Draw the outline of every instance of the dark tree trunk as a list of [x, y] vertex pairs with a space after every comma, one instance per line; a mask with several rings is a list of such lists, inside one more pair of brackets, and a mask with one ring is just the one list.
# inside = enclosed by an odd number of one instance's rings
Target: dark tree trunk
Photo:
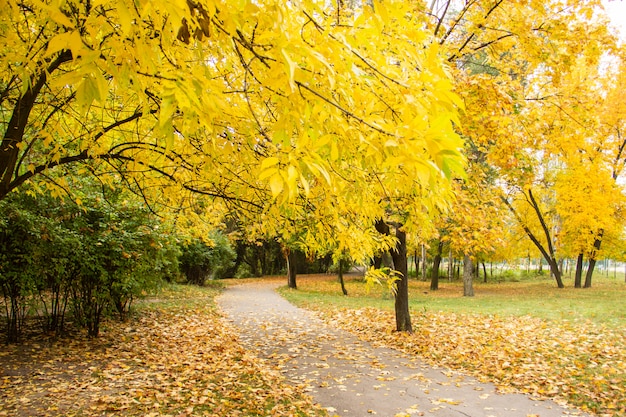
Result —
[[555, 253], [551, 235], [539, 206], [534, 197], [531, 190], [528, 190], [528, 199], [536, 214], [540, 222], [546, 239], [547, 250], [519, 215], [513, 206], [505, 197], [501, 197], [501, 199], [515, 217], [533, 243], [540, 251], [543, 257], [548, 263], [559, 288], [564, 288], [561, 274], [555, 257]]
[[484, 279], [484, 283], [487, 283], [487, 272], [486, 267], [484, 262], [482, 262], [483, 271]]
[[431, 280], [430, 289], [434, 291], [438, 290], [439, 276], [439, 269], [442, 258], [443, 242], [439, 241], [437, 249], [437, 253], [433, 260], [433, 267], [431, 273]]
[[589, 264], [587, 270], [585, 279], [584, 288], [590, 288], [592, 284], [592, 277], [596, 263], [596, 257], [601, 245], [603, 235], [603, 231], [601, 228], [594, 242], [594, 246], [589, 258]]
[[422, 269], [421, 279], [422, 281], [426, 281], [427, 277], [427, 261], [426, 256], [427, 258], [426, 248], [424, 244], [422, 244], [421, 247], [421, 251], [422, 255], [421, 258], [422, 262], [421, 271]]
[[420, 267], [420, 259], [417, 253], [417, 249], [415, 252], [415, 263], [416, 279], [419, 278], [420, 272], [419, 273]]
[[474, 296], [473, 284], [474, 266], [471, 257], [467, 254], [465, 254], [464, 257], [463, 280], [464, 296]]
[[287, 248], [285, 249], [286, 255], [287, 265], [288, 287], [293, 289], [297, 289], [296, 277], [297, 275], [297, 260], [296, 251]]
[[20, 146], [24, 139], [24, 134], [32, 110], [42, 89], [48, 81], [50, 74], [58, 69], [63, 64], [72, 60], [72, 53], [68, 50], [64, 50], [57, 54], [56, 58], [49, 61], [47, 68], [44, 68], [44, 62], [39, 62], [37, 67], [41, 69], [38, 74], [33, 74], [29, 81], [29, 87], [15, 103], [13, 106], [13, 111], [4, 131], [4, 136], [0, 144], [0, 200], [5, 198], [12, 188], [11, 182], [17, 174]]
[[577, 288], [581, 288], [582, 286], [582, 280], [583, 258], [583, 253], [579, 253], [577, 260], [575, 275], [574, 287]]
[[343, 274], [344, 261], [343, 260], [339, 260], [338, 265], [338, 279], [340, 283], [343, 295], [346, 296], [348, 295], [347, 288], [346, 290]]
[[586, 288], [591, 288], [592, 284], [592, 277], [593, 273], [596, 263], [596, 259], [590, 259], [589, 261], [588, 268], [586, 273], [584, 285], [583, 287]]
[[396, 330], [400, 332], [412, 332], [412, 327], [409, 309], [408, 290], [408, 266], [407, 257], [406, 234], [398, 225], [395, 232], [398, 242], [397, 247], [391, 251], [391, 254], [394, 265], [394, 269], [400, 274], [400, 278], [396, 283], [395, 307], [396, 321]]
[[[401, 225], [397, 225], [395, 234], [398, 241], [396, 248], [390, 251], [393, 263], [393, 269], [400, 274], [400, 278], [396, 283], [395, 305], [396, 325], [396, 330], [400, 332], [412, 332], [412, 328], [408, 302], [408, 267], [407, 256], [406, 233], [400, 229]], [[375, 228], [379, 233], [389, 235], [390, 231], [389, 226], [380, 218], [375, 224]]]

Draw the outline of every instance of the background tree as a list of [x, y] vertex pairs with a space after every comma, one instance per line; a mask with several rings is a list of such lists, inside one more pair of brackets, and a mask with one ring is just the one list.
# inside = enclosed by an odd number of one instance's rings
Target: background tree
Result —
[[[432, 28], [457, 70], [457, 89], [466, 102], [462, 122], [463, 132], [496, 173], [499, 185], [504, 187], [507, 204], [527, 235], [546, 259], [559, 287], [563, 286], [556, 252], [562, 242], [571, 238], [563, 234], [562, 218], [557, 215], [558, 200], [554, 190], [556, 174], [562, 170], [574, 168], [572, 156], [578, 154], [591, 169], [612, 164], [589, 156], [599, 129], [600, 107], [592, 105], [604, 95], [597, 90], [600, 84], [582, 75], [588, 71], [598, 74], [602, 54], [619, 55], [615, 47], [615, 38], [608, 33], [597, 2], [581, 2], [564, 9], [557, 2], [540, 5], [482, 1], [456, 5], [451, 2], [434, 2]], [[594, 236], [584, 251], [588, 254], [595, 253], [600, 229], [588, 234]], [[578, 200], [575, 205], [585, 206], [585, 200]]]

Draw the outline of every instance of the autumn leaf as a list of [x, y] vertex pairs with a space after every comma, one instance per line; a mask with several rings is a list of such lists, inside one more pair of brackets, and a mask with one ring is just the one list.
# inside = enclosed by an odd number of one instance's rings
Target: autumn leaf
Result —
[[[608, 328], [590, 323], [550, 322], [529, 316], [517, 317], [513, 320], [505, 317], [435, 312], [413, 312], [414, 333], [410, 335], [389, 331], [389, 323], [393, 323], [393, 313], [372, 308], [357, 309], [324, 310], [320, 314], [330, 323], [353, 333], [363, 339], [422, 357], [433, 364], [470, 373], [480, 380], [495, 382], [501, 391], [517, 391], [527, 393], [537, 398], [550, 398], [566, 401], [587, 410], [609, 416], [626, 415], [626, 334], [621, 328]], [[440, 398], [437, 402], [455, 404], [459, 402], [449, 398]]]
[[161, 298], [146, 302], [134, 318], [128, 322], [108, 321], [104, 324], [101, 337], [94, 340], [79, 336], [55, 341], [35, 340], [0, 351], [0, 416], [62, 415], [66, 416], [116, 414], [133, 416], [164, 415], [188, 416], [195, 415], [219, 417], [227, 415], [254, 416], [263, 415], [282, 416], [287, 415], [326, 416], [325, 412], [313, 404], [300, 388], [287, 385], [282, 375], [242, 348], [235, 333], [212, 306], [216, 290], [184, 287], [184, 291], [164, 293]]

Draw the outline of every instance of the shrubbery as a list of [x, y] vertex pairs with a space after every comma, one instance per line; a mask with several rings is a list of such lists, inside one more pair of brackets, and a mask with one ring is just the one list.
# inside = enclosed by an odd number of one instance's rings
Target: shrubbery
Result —
[[182, 245], [181, 249], [180, 264], [180, 270], [185, 276], [188, 283], [202, 286], [208, 278], [215, 279], [226, 278], [225, 274], [232, 268], [236, 257], [236, 253], [232, 248], [226, 236], [218, 232], [213, 232], [210, 237], [210, 243], [197, 239]]
[[[64, 333], [67, 320], [84, 328], [90, 336], [98, 336], [102, 318], [113, 313], [124, 319], [136, 297], [155, 292], [164, 281], [173, 281], [182, 278], [189, 284], [204, 285], [208, 279], [282, 274], [286, 272], [286, 261], [280, 244], [275, 240], [231, 243], [225, 235], [217, 231], [202, 239], [188, 241], [170, 234], [153, 214], [141, 204], [119, 191], [108, 190], [90, 193], [87, 183], [81, 192], [82, 200], [80, 204], [69, 198], [54, 198], [46, 194], [14, 193], [0, 202], [0, 306], [3, 310], [5, 336], [8, 343], [18, 341], [23, 334], [27, 319], [42, 332], [53, 334]], [[332, 262], [330, 257], [310, 261], [299, 251], [295, 257], [298, 273], [327, 272]]]
[[90, 336], [97, 336], [102, 315], [115, 311], [123, 317], [128, 311], [133, 300], [141, 294], [155, 290], [164, 279], [170, 278], [178, 272], [178, 247], [166, 233], [160, 233], [158, 221], [145, 209], [124, 200], [118, 195], [107, 196], [112, 200], [106, 201], [96, 198], [79, 206], [71, 200], [54, 199], [43, 194], [34, 198], [23, 193], [17, 193], [0, 202], [0, 285], [4, 302], [7, 342], [18, 341], [27, 316], [34, 316], [40, 319], [43, 331], [59, 333], [63, 331], [67, 313], [71, 313], [72, 320], [86, 328]]

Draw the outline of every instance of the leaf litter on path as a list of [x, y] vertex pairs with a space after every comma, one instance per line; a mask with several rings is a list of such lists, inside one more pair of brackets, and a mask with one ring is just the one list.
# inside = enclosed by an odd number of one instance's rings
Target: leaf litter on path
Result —
[[608, 417], [626, 416], [626, 331], [587, 323], [552, 322], [528, 316], [511, 318], [473, 314], [459, 314], [435, 312], [412, 313], [414, 334], [392, 332], [389, 323], [393, 323], [393, 313], [371, 308], [357, 309], [323, 310], [320, 314], [328, 323], [351, 332], [361, 339], [421, 357], [433, 364], [469, 373], [484, 381], [494, 381], [501, 392], [524, 392], [536, 398], [551, 398], [563, 403], [567, 402], [583, 409]]
[[525, 417], [540, 409], [542, 417], [584, 414], [579, 412], [562, 408], [555, 403], [538, 401], [519, 394], [499, 395], [492, 386], [447, 369], [446, 363], [428, 365], [412, 352], [406, 353], [383, 347], [376, 347], [338, 329], [353, 330], [351, 314], [360, 315], [363, 320], [354, 322], [360, 336], [370, 336], [374, 340], [387, 342], [387, 337], [397, 337], [401, 343], [411, 344], [411, 339], [399, 334], [391, 334], [387, 329], [393, 321], [390, 317], [376, 316], [375, 311], [329, 313], [326, 324], [311, 312], [296, 308], [272, 291], [277, 284], [255, 283], [231, 287], [220, 297], [218, 304], [238, 328], [242, 344], [278, 368], [291, 383], [303, 385], [316, 401], [327, 407], [331, 413], [346, 417], [374, 414], [389, 417], [400, 415], [453, 415], [462, 414], [474, 416], [500, 415]]

